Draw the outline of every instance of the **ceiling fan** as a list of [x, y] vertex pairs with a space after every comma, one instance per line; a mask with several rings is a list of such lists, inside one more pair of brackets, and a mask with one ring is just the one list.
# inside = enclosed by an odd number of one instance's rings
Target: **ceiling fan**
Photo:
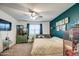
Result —
[[41, 16], [38, 12], [31, 10], [33, 9], [28, 9], [28, 10], [30, 13], [31, 18], [34, 19], [39, 18], [43, 18], [43, 16]]

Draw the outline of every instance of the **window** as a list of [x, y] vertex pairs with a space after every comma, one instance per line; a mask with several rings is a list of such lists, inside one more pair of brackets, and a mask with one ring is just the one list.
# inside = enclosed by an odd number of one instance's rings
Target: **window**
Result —
[[7, 31], [11, 30], [11, 22], [6, 21], [2, 19], [0, 19], [0, 30], [3, 31]]
[[0, 23], [0, 29], [4, 29], [6, 27], [4, 23]]
[[36, 25], [30, 24], [29, 27], [29, 35], [41, 34], [40, 33], [40, 25]]

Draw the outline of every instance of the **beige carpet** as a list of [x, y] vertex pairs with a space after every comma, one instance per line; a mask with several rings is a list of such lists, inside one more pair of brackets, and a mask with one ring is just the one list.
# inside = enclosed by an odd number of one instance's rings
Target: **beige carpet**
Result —
[[[17, 44], [12, 47], [8, 50], [5, 51], [1, 54], [4, 56], [31, 56], [31, 52], [33, 44], [34, 43], [24, 43], [22, 44]], [[75, 56], [79, 56], [79, 52], [75, 55]], [[79, 50], [79, 43], [78, 45], [78, 52]]]
[[25, 43], [21, 44], [17, 44], [12, 47], [8, 50], [4, 51], [2, 54], [5, 56], [31, 56], [32, 44], [33, 43]]

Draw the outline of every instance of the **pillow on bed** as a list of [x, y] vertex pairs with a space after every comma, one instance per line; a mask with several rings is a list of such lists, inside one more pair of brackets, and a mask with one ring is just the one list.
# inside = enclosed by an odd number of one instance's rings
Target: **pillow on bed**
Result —
[[67, 50], [68, 49], [72, 50], [72, 47], [68, 45], [65, 44], [65, 49]]
[[64, 40], [62, 38], [56, 37], [52, 37], [53, 40]]

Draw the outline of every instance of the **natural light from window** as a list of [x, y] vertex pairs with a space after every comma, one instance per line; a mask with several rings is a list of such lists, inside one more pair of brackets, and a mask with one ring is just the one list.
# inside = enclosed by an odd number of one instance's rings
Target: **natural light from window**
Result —
[[29, 35], [33, 35], [40, 34], [40, 24], [35, 24], [37, 25], [31, 24], [29, 26]]

